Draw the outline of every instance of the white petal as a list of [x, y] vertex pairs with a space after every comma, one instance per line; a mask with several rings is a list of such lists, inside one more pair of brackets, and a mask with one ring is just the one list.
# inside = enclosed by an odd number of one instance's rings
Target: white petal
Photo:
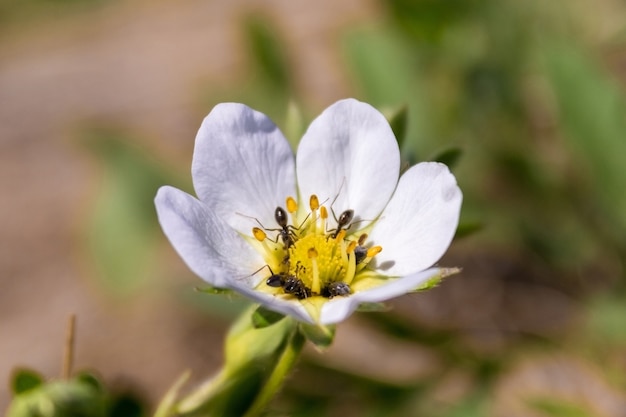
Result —
[[258, 219], [267, 228], [274, 228], [278, 227], [274, 219], [274, 212], [277, 206], [284, 206], [286, 197], [296, 196], [294, 158], [288, 143], [276, 125], [266, 116], [242, 104], [232, 103], [223, 103], [216, 106], [204, 120], [197, 134], [192, 165], [192, 173], [194, 185], [199, 198], [221, 218], [238, 231], [250, 235], [251, 228], [259, 225], [251, 217]]
[[249, 287], [240, 285], [237, 287], [230, 287], [234, 290], [269, 309], [283, 314], [291, 316], [301, 321], [309, 323], [314, 323], [313, 319], [300, 301], [293, 299], [283, 299], [281, 296], [257, 291]]
[[330, 324], [339, 322], [345, 319], [354, 312], [361, 303], [373, 303], [385, 301], [399, 296], [417, 288], [422, 284], [441, 273], [440, 268], [432, 268], [408, 276], [392, 280], [387, 284], [368, 290], [358, 292], [347, 297], [336, 297], [326, 303], [322, 308], [320, 320], [320, 324]]
[[316, 194], [321, 202], [326, 200], [329, 205], [337, 198], [332, 208], [337, 216], [346, 209], [354, 209], [356, 220], [364, 220], [358, 224], [358, 228], [364, 227], [378, 216], [387, 203], [395, 188], [399, 176], [400, 158], [397, 142], [387, 121], [383, 115], [370, 105], [351, 99], [346, 99], [333, 104], [314, 120], [303, 137], [298, 148], [296, 165], [300, 197], [307, 202], [311, 194]]
[[187, 193], [172, 187], [165, 186], [160, 188], [155, 199], [155, 203], [160, 224], [175, 249], [191, 270], [204, 280], [219, 288], [229, 288], [235, 285], [252, 285], [246, 279], [250, 280], [250, 276], [263, 262], [262, 257], [235, 231], [214, 214], [202, 203]]
[[204, 204], [188, 194], [169, 186], [159, 188], [155, 201], [157, 212], [162, 228], [176, 250], [192, 271], [213, 286], [232, 289], [261, 304], [272, 310], [295, 317], [299, 320], [312, 323], [313, 320], [300, 301], [283, 299], [278, 296], [258, 291], [253, 288], [261, 279], [262, 274], [251, 275], [265, 263], [260, 255], [235, 231], [214, 215]]
[[444, 164], [432, 163], [421, 163], [411, 168], [401, 177], [396, 191], [370, 234], [369, 239], [373, 244], [382, 246], [383, 251], [374, 258], [375, 266], [382, 274], [390, 276], [404, 276], [428, 268], [437, 262], [445, 252], [452, 240], [458, 224], [462, 199], [462, 195], [455, 178]]

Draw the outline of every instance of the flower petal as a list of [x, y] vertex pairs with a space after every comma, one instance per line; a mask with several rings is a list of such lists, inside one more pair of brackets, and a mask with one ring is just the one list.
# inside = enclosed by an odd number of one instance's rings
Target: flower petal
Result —
[[220, 219], [201, 202], [187, 193], [172, 187], [166, 186], [160, 188], [155, 199], [155, 203], [160, 224], [166, 235], [178, 253], [193, 272], [212, 285], [221, 288], [231, 288], [236, 280], [241, 279], [236, 285], [243, 285], [259, 265], [263, 265], [263, 259], [239, 234]]
[[230, 288], [236, 291], [255, 302], [260, 304], [269, 309], [283, 314], [291, 316], [301, 321], [309, 323], [314, 323], [313, 319], [301, 302], [295, 299], [284, 299], [280, 296], [262, 292], [246, 286], [240, 286]]
[[216, 216], [201, 202], [185, 192], [169, 186], [159, 188], [155, 201], [159, 220], [165, 233], [178, 253], [193, 272], [215, 287], [232, 289], [257, 302], [262, 304], [268, 308], [312, 324], [313, 320], [301, 302], [294, 300], [285, 300], [275, 295], [261, 292], [254, 289], [263, 274], [251, 275], [265, 263], [262, 258], [238, 233], [223, 222]]
[[277, 206], [284, 206], [286, 197], [296, 195], [294, 157], [288, 143], [276, 125], [265, 115], [242, 104], [234, 103], [223, 103], [217, 105], [204, 120], [197, 134], [192, 165], [192, 174], [194, 186], [199, 197], [204, 203], [229, 225], [242, 233], [251, 235], [251, 228], [258, 225], [254, 218], [258, 219], [266, 228], [278, 227], [274, 219], [274, 212]]
[[422, 284], [433, 278], [441, 273], [441, 269], [437, 268], [432, 268], [404, 277], [397, 279], [390, 280], [390, 282], [372, 289], [357, 292], [347, 297], [336, 297], [326, 303], [322, 308], [320, 320], [320, 324], [330, 324], [339, 322], [344, 320], [356, 310], [360, 304], [382, 302], [397, 297], [417, 288]]
[[371, 232], [368, 240], [383, 247], [383, 251], [374, 258], [376, 269], [384, 275], [393, 276], [404, 276], [430, 267], [441, 258], [451, 242], [458, 224], [462, 199], [462, 195], [455, 178], [444, 164], [429, 162], [431, 163], [421, 163], [411, 168], [401, 177], [396, 191]]
[[364, 227], [379, 215], [395, 189], [399, 177], [400, 157], [397, 142], [387, 121], [381, 113], [368, 104], [352, 99], [346, 99], [333, 104], [314, 120], [303, 137], [298, 148], [296, 165], [300, 195], [305, 202], [311, 194], [316, 194], [320, 201], [327, 201], [331, 203], [336, 198], [332, 208], [337, 216], [346, 209], [354, 210], [356, 220], [364, 220], [359, 224], [359, 228]]

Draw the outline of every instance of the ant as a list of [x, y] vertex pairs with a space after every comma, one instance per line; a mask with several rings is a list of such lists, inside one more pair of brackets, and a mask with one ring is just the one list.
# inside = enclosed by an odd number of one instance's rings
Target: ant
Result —
[[266, 265], [272, 275], [266, 280], [266, 284], [271, 287], [275, 287], [276, 288], [281, 287], [285, 293], [293, 295], [300, 300], [307, 298], [311, 296], [311, 291], [303, 282], [294, 275], [289, 275], [288, 273], [282, 272], [275, 275], [270, 266]]
[[367, 255], [368, 249], [364, 246], [363, 245], [368, 236], [366, 233], [365, 233], [360, 236], [358, 240], [358, 244], [354, 249], [355, 262], [356, 264], [357, 265], [363, 261], [366, 257]]
[[278, 206], [275, 211], [274, 217], [281, 229], [267, 229], [270, 230], [280, 230], [278, 235], [282, 240], [284, 245], [284, 249], [287, 249], [295, 244], [296, 236], [293, 230], [296, 229], [294, 226], [288, 224], [287, 212], [283, 208]]
[[[332, 238], [336, 238], [340, 231], [344, 228], [349, 228], [354, 215], [354, 210], [348, 209], [341, 213], [339, 219], [335, 219], [337, 222], [337, 227], [333, 233]], [[334, 217], [334, 211], [333, 214]], [[332, 212], [332, 207], [331, 210]]]
[[349, 284], [341, 281], [335, 281], [337, 282], [332, 282], [327, 285], [322, 291], [322, 296], [326, 297], [330, 299], [336, 296], [346, 296], [350, 294], [351, 290]]
[[253, 219], [266, 231], [279, 231], [278, 235], [274, 241], [276, 243], [280, 239], [282, 240], [284, 245], [283, 249], [287, 249], [294, 245], [297, 239], [297, 237], [294, 230], [298, 230], [302, 226], [297, 227], [288, 224], [288, 216], [286, 210], [279, 206], [275, 208], [274, 217], [280, 228], [268, 229], [256, 218], [242, 214], [240, 215]]
[[343, 228], [348, 229], [351, 225], [351, 223], [354, 217], [354, 210], [350, 209], [345, 210], [340, 214], [339, 218], [337, 218], [334, 211], [333, 206], [340, 194], [342, 189], [345, 182], [345, 177], [339, 189], [339, 190], [330, 205], [331, 211], [335, 220], [337, 223], [336, 229], [330, 231], [334, 233], [330, 236], [335, 239]]

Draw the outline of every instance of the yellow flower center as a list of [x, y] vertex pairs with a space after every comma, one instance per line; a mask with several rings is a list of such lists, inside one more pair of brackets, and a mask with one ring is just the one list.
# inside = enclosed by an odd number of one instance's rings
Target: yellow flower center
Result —
[[[315, 195], [311, 195], [309, 205], [310, 211], [300, 224], [296, 223], [297, 202], [291, 197], [287, 198], [286, 203], [287, 211], [280, 207], [276, 207], [275, 218], [279, 227], [272, 229], [253, 228], [252, 234], [264, 253], [268, 268], [261, 268], [267, 271], [267, 277], [260, 282], [257, 289], [274, 293], [281, 293], [300, 299], [318, 296], [328, 298], [339, 296], [350, 296], [352, 283], [358, 281], [369, 261], [383, 249], [379, 246], [367, 247], [365, 242], [368, 236], [364, 233], [356, 237], [347, 235], [354, 213], [351, 209], [340, 214], [335, 229], [327, 230], [328, 212]], [[288, 223], [287, 210], [291, 216], [292, 224]], [[268, 234], [275, 234], [272, 239]]]

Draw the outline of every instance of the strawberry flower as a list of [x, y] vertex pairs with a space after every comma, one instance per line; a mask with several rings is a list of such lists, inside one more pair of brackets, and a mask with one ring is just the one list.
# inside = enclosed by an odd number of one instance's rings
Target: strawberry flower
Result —
[[192, 271], [214, 287], [234, 290], [270, 309], [309, 323], [332, 324], [344, 320], [362, 303], [381, 302], [417, 289], [434, 279], [447, 275], [451, 270], [434, 266], [449, 247], [458, 224], [462, 195], [454, 177], [445, 165], [431, 162], [419, 163], [400, 175], [400, 155], [396, 139], [385, 117], [370, 105], [347, 98], [332, 105], [313, 121], [301, 140], [295, 157], [282, 133], [268, 117], [242, 104], [226, 103], [217, 105], [204, 120], [197, 135], [192, 164], [192, 176], [197, 198], [173, 187], [165, 186], [158, 191], [155, 202], [160, 224], [173, 246]]

